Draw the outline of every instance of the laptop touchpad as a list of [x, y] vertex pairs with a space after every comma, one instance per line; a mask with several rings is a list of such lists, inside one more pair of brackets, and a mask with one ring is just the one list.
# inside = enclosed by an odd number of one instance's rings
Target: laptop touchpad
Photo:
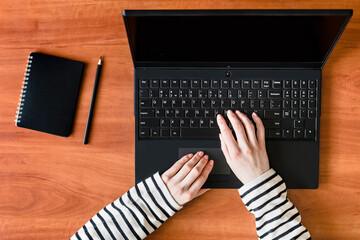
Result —
[[219, 148], [179, 148], [178, 151], [178, 155], [179, 159], [183, 156], [187, 154], [192, 153], [194, 154], [199, 151], [203, 151], [205, 154], [209, 155], [209, 161], [210, 159], [214, 160], [214, 166], [210, 174], [230, 174], [230, 168], [227, 163], [225, 157], [222, 152], [223, 151]]

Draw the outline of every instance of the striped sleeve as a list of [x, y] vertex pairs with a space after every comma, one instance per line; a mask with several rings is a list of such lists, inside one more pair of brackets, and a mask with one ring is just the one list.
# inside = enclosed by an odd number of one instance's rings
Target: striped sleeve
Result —
[[244, 185], [238, 190], [241, 197], [248, 210], [255, 216], [256, 230], [259, 239], [273, 239], [271, 240], [280, 239], [311, 239], [310, 234], [301, 222], [301, 217], [295, 206], [291, 203], [287, 197], [286, 185], [283, 179], [272, 169], [270, 169], [262, 175], [248, 183]]
[[90, 239], [143, 239], [158, 228], [165, 221], [182, 208], [173, 198], [158, 173], [139, 183], [118, 199], [102, 209], [91, 219], [76, 233], [71, 238], [71, 240]]

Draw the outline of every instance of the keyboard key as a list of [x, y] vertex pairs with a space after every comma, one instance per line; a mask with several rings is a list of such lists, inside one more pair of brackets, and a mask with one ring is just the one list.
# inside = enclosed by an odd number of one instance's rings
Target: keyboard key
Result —
[[281, 91], [277, 90], [268, 90], [268, 98], [271, 99], [280, 99], [281, 97]]
[[247, 98], [247, 91], [245, 90], [238, 90], [238, 97], [239, 99], [243, 98]]
[[173, 128], [179, 128], [180, 127], [180, 123], [179, 119], [170, 119], [170, 127]]
[[230, 87], [230, 83], [229, 80], [222, 80], [221, 83], [221, 88], [226, 89], [228, 89]]
[[286, 89], [290, 89], [291, 87], [291, 80], [284, 80], [283, 83], [283, 88]]
[[308, 88], [311, 89], [315, 89], [316, 87], [316, 81], [314, 80], [309, 80], [308, 84]]
[[298, 130], [294, 130], [294, 138], [304, 138], [304, 130], [302, 129], [296, 129]]
[[205, 89], [210, 88], [210, 80], [201, 80], [201, 88], [207, 88]]
[[284, 90], [283, 93], [283, 97], [286, 99], [291, 98], [291, 90]]
[[149, 90], [144, 89], [140, 89], [139, 92], [139, 97], [142, 98], [148, 98], [149, 96]]
[[170, 120], [168, 119], [161, 119], [160, 122], [160, 127], [163, 128], [168, 128], [170, 125]]
[[307, 91], [305, 90], [300, 90], [300, 98], [302, 99], [306, 99], [307, 97]]
[[260, 100], [260, 108], [264, 109], [269, 108], [270, 104], [270, 101], [268, 100]]
[[191, 118], [195, 116], [195, 110], [193, 109], [185, 109], [185, 117], [187, 118]]
[[307, 118], [307, 111], [305, 110], [301, 110], [299, 111], [300, 115], [300, 118], [304, 119]]
[[163, 109], [157, 109], [155, 112], [155, 116], [158, 118], [162, 118], [165, 117], [165, 110]]
[[308, 110], [308, 118], [312, 119], [316, 117], [316, 113], [315, 110]]
[[153, 118], [151, 117], [155, 117], [155, 110], [151, 109], [144, 109], [140, 110], [140, 117], [142, 118], [146, 117], [145, 118], [149, 117]]
[[152, 107], [155, 108], [160, 108], [162, 105], [162, 100], [158, 99], [153, 99], [152, 102]]
[[151, 100], [149, 99], [141, 99], [140, 98], [139, 103], [140, 108], [147, 108], [151, 107]]
[[265, 89], [269, 89], [270, 87], [271, 81], [269, 80], [262, 80], [262, 88]]
[[166, 90], [161, 89], [159, 92], [159, 97], [162, 98], [168, 98], [169, 96], [169, 92], [170, 91]]
[[280, 128], [281, 126], [281, 120], [264, 120], [263, 123], [265, 128]]
[[151, 137], [156, 138], [158, 138], [160, 135], [159, 129], [151, 129]]
[[292, 138], [292, 130], [288, 129], [284, 129], [282, 133], [283, 138]]
[[250, 108], [255, 109], [259, 108], [260, 106], [259, 100], [250, 100]]
[[225, 108], [226, 109], [230, 107], [230, 100], [224, 99], [222, 100], [221, 101], [221, 108]]
[[193, 128], [198, 128], [200, 123], [200, 120], [198, 119], [190, 119], [190, 127]]
[[166, 109], [165, 112], [165, 117], [168, 118], [173, 118], [175, 116], [175, 112], [174, 109]]
[[195, 112], [195, 117], [198, 118], [203, 118], [204, 116], [204, 110], [202, 109], [196, 109]]
[[180, 134], [182, 138], [218, 138], [219, 134], [219, 132], [217, 128], [199, 128], [197, 129], [182, 129], [180, 130]]
[[198, 92], [198, 97], [201, 98], [207, 98], [208, 96], [208, 90], [202, 89], [201, 88]]
[[191, 87], [194, 88], [200, 88], [200, 80], [192, 80], [191, 83]]
[[290, 100], [283, 100], [283, 108], [286, 109], [290, 109]]
[[299, 108], [299, 101], [297, 100], [291, 100], [291, 107], [294, 108]]
[[172, 101], [172, 107], [175, 108], [180, 108], [182, 104], [181, 105], [181, 100], [179, 99], [175, 99], [173, 100]]
[[314, 132], [313, 130], [306, 129], [305, 132], [305, 138], [314, 138], [315, 137]]
[[298, 118], [299, 116], [299, 111], [297, 110], [291, 110], [291, 117], [294, 118]]
[[170, 130], [168, 129], [161, 129], [160, 132], [160, 136], [164, 138], [170, 137]]
[[140, 80], [140, 88], [148, 88], [149, 86], [149, 81], [147, 80]]
[[298, 89], [300, 84], [299, 81], [300, 80], [292, 80], [292, 88], [297, 89]]
[[300, 100], [300, 108], [302, 109], [307, 108], [307, 104], [308, 105], [306, 100]]
[[183, 118], [185, 115], [184, 111], [186, 110], [182, 109], [176, 109], [175, 112], [175, 118]]
[[250, 107], [250, 101], [248, 100], [241, 100], [240, 105], [241, 103], [241, 108], [244, 109], [245, 109]]
[[200, 119], [200, 128], [208, 128], [209, 126], [209, 121], [206, 119]]
[[189, 94], [189, 98], [197, 98], [198, 96], [198, 92], [199, 91], [195, 90], [190, 89], [188, 93]]
[[206, 109], [205, 108], [204, 113], [205, 118], [212, 118], [214, 114], [213, 112], [215, 112], [211, 109]]
[[300, 80], [300, 88], [302, 89], [306, 89], [308, 85], [308, 84], [307, 80]]
[[312, 109], [316, 107], [316, 103], [315, 100], [309, 100], [308, 103], [308, 108], [311, 108]]
[[237, 89], [241, 88], [240, 87], [240, 80], [232, 80], [232, 88]]
[[150, 83], [151, 88], [159, 88], [160, 84], [160, 80], [156, 79], [155, 80], [151, 80], [151, 85]]
[[211, 80], [211, 88], [216, 89], [220, 88], [220, 81], [218, 80]]
[[218, 128], [218, 127], [216, 119], [210, 119], [209, 122], [209, 127], [212, 128]]
[[170, 85], [169, 80], [168, 80], [164, 79], [166, 80], [161, 80], [160, 84], [161, 88], [169, 88]]
[[220, 99], [223, 98], [227, 98], [227, 90], [218, 90], [218, 96]]
[[248, 90], [248, 98], [251, 99], [255, 99], [257, 95], [257, 90]]
[[267, 137], [272, 138], [280, 138], [281, 136], [281, 130], [279, 129], [270, 129], [269, 132], [269, 136]]
[[245, 89], [250, 89], [250, 80], [242, 80], [242, 88]]
[[170, 136], [173, 138], [179, 138], [180, 136], [180, 129], [171, 129], [170, 132]]
[[141, 118], [140, 121], [140, 127], [145, 128], [154, 128], [159, 127], [159, 119], [149, 118]]
[[252, 88], [255, 89], [259, 89], [260, 87], [260, 80], [252, 80]]
[[268, 118], [270, 119], [275, 118], [279, 118], [281, 117], [281, 113], [280, 110], [265, 110], [264, 113], [264, 118]]
[[310, 99], [314, 99], [316, 97], [316, 93], [315, 90], [308, 90], [308, 96]]
[[180, 127], [182, 128], [186, 128], [190, 127], [190, 120], [188, 119], [181, 119], [180, 122]]
[[189, 88], [189, 80], [181, 80], [180, 83], [180, 87], [183, 88]]
[[272, 88], [275, 89], [281, 89], [282, 82], [280, 81], [282, 80], [273, 80], [272, 83]]
[[292, 98], [299, 98], [299, 90], [292, 90], [291, 95], [292, 93]]
[[201, 103], [199, 99], [193, 99], [192, 98], [191, 103], [192, 108], [200, 108], [201, 107]]
[[218, 96], [218, 92], [219, 91], [210, 89], [209, 91], [208, 89], [208, 97], [211, 99], [216, 99]]
[[149, 93], [150, 98], [155, 98], [159, 97], [159, 90], [157, 89], [151, 89], [150, 88]]
[[211, 103], [209, 99], [205, 99], [207, 100], [201, 100], [201, 107], [204, 108], [210, 108], [210, 105]]
[[165, 108], [170, 108], [171, 106], [171, 100], [169, 99], [163, 99], [162, 102], [162, 107]]
[[258, 90], [258, 98], [261, 99], [266, 99], [267, 97], [267, 91], [265, 90]]
[[228, 90], [228, 98], [233, 99], [237, 98], [237, 94], [238, 96], [237, 92], [238, 94], [237, 90]]
[[290, 118], [291, 114], [290, 116], [291, 111], [289, 110], [283, 110], [283, 118]]
[[270, 100], [270, 108], [273, 109], [277, 109], [281, 108], [281, 100]]
[[185, 108], [190, 108], [190, 100], [188, 99], [184, 99], [180, 102], [182, 102], [182, 107]]
[[150, 137], [150, 130], [148, 129], [140, 129], [139, 132], [139, 134], [141, 138]]
[[180, 81], [176, 79], [172, 79], [174, 80], [171, 80], [171, 85], [170, 83], [171, 88], [179, 88], [180, 86]]
[[231, 108], [234, 109], [239, 109], [240, 107], [240, 101], [238, 100], [231, 100]]
[[219, 108], [220, 106], [220, 100], [216, 99], [218, 100], [211, 100], [211, 107], [214, 108]]
[[179, 91], [174, 89], [170, 89], [172, 90], [169, 90], [169, 97], [172, 98], [178, 98], [179, 96]]
[[261, 118], [265, 117], [264, 116], [263, 110], [255, 109], [252, 111], [254, 112]]
[[305, 124], [305, 121], [300, 119], [296, 119], [298, 120], [294, 120], [294, 128], [304, 128]]

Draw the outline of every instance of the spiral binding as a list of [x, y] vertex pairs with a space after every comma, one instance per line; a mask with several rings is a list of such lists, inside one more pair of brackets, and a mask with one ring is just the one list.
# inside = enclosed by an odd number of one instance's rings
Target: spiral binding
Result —
[[26, 93], [27, 89], [27, 85], [29, 80], [30, 73], [33, 56], [29, 55], [28, 58], [24, 75], [23, 81], [23, 85], [22, 87], [18, 105], [15, 117], [15, 125], [16, 125], [21, 122], [22, 112], [25, 100]]

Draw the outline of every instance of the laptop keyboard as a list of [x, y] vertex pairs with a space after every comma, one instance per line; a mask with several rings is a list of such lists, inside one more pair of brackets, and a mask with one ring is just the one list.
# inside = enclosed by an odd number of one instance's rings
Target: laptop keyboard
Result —
[[[315, 140], [316, 102], [316, 80], [240, 80], [194, 79], [139, 79], [139, 138], [218, 138], [219, 131], [216, 120], [217, 113], [226, 116], [226, 110], [239, 110], [251, 118], [252, 111], [256, 113], [263, 121], [266, 130], [265, 135], [267, 139], [306, 140]], [[231, 124], [225, 116], [230, 128]]]

